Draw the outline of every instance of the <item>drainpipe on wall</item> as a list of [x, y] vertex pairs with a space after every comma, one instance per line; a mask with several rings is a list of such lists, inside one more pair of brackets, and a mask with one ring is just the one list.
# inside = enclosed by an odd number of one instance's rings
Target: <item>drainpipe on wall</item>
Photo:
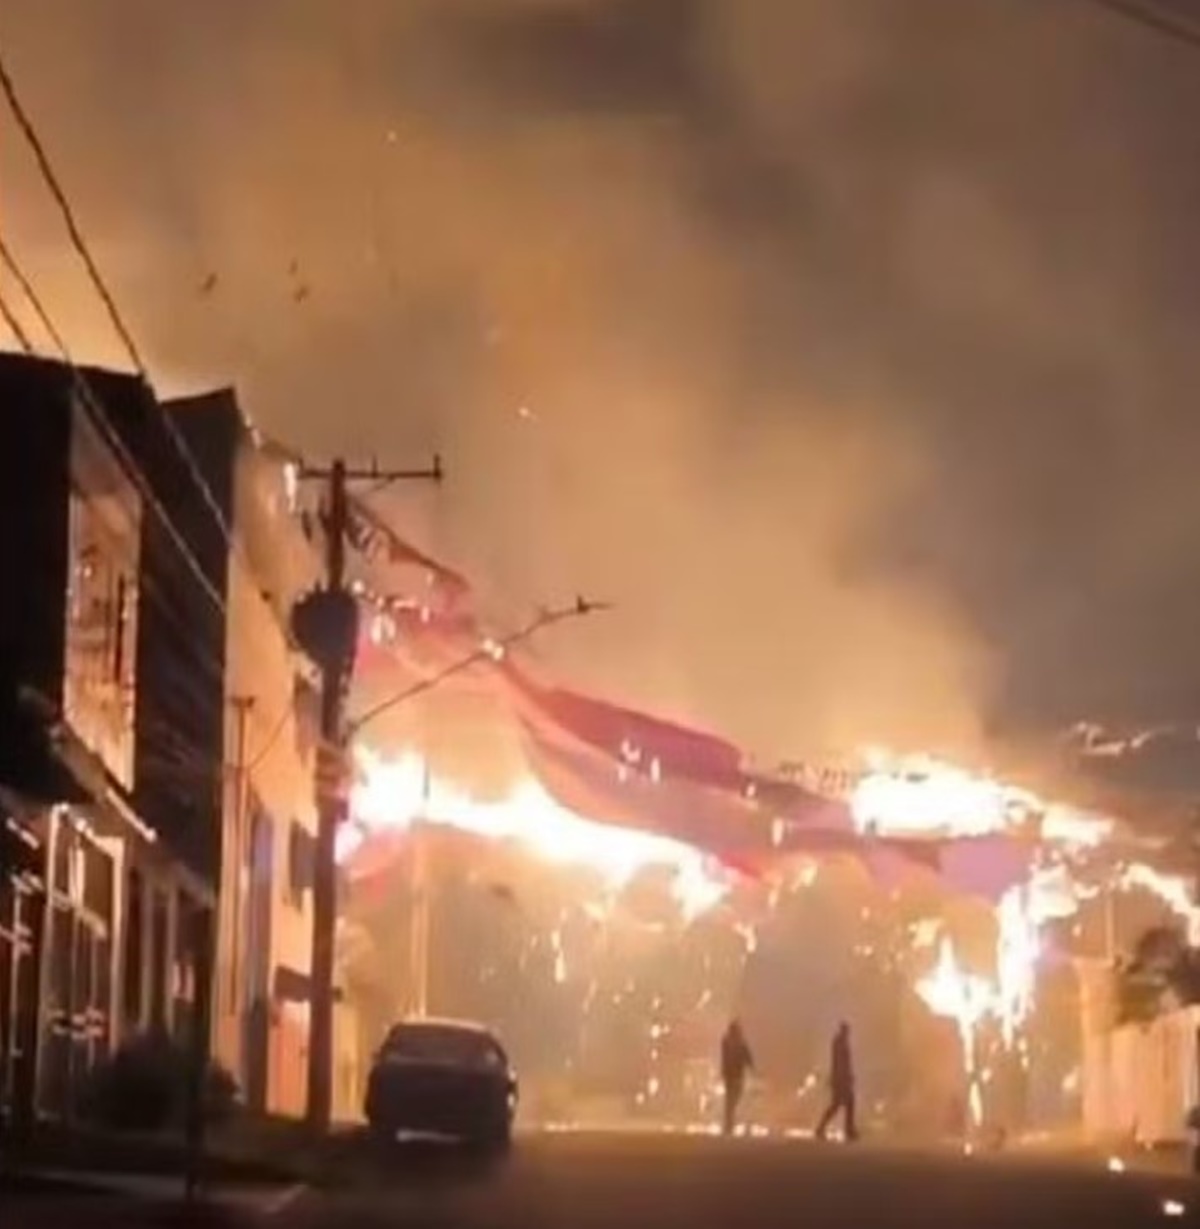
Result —
[[[249, 1009], [246, 983], [243, 974], [243, 907], [248, 889], [247, 874], [248, 853], [247, 826], [249, 786], [248, 739], [250, 713], [255, 703], [254, 696], [237, 695], [229, 698], [236, 720], [234, 760], [232, 771], [233, 807], [222, 859], [226, 872], [218, 900], [219, 929], [223, 929], [228, 941], [223, 945], [217, 937], [216, 950], [224, 950], [227, 963], [217, 972], [223, 984], [217, 998], [222, 1032], [232, 1020], [236, 1025]], [[242, 1032], [239, 1028], [235, 1049], [238, 1060], [236, 1064], [239, 1081], [244, 1087], [247, 1075]]]

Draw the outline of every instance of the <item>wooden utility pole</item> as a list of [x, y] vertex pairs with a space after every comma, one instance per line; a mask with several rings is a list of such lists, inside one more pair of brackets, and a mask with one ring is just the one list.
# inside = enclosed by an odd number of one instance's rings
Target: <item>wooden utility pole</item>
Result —
[[436, 458], [432, 467], [422, 470], [382, 470], [375, 466], [352, 470], [339, 458], [327, 469], [303, 467], [300, 476], [328, 481], [328, 505], [326, 519], [326, 586], [299, 602], [294, 616], [298, 625], [303, 620], [308, 634], [299, 637], [322, 671], [321, 738], [315, 782], [318, 820], [313, 886], [313, 920], [310, 977], [310, 1018], [307, 1081], [307, 1121], [314, 1133], [327, 1132], [332, 1116], [333, 1015], [335, 950], [337, 911], [336, 833], [347, 811], [344, 790], [330, 787], [328, 757], [343, 761], [346, 749], [345, 700], [351, 676], [357, 632], [357, 606], [346, 585], [345, 549], [349, 525], [347, 483], [353, 479], [384, 483], [414, 479], [441, 481], [441, 464]]

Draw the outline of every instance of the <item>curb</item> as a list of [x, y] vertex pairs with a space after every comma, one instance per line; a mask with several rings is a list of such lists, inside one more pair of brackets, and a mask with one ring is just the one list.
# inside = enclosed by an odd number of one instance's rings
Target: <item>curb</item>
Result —
[[[72, 1198], [130, 1199], [149, 1205], [184, 1205], [187, 1201], [183, 1175], [151, 1175], [127, 1173], [91, 1173], [67, 1170], [38, 1169], [27, 1171], [0, 1173], [0, 1192], [34, 1200], [47, 1197]], [[196, 1202], [211, 1208], [253, 1212], [268, 1218], [281, 1214], [309, 1189], [305, 1183], [292, 1182], [286, 1185], [253, 1186], [244, 1184], [201, 1184]]]

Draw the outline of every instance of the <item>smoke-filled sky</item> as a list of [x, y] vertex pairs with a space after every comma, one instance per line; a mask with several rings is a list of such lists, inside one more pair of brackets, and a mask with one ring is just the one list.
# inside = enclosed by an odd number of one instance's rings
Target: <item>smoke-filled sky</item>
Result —
[[[0, 43], [164, 393], [235, 381], [257, 422], [308, 449], [416, 463], [440, 448], [452, 479], [435, 501], [439, 549], [479, 579], [504, 615], [581, 591], [619, 603], [616, 613], [555, 631], [544, 656], [569, 681], [721, 729], [763, 754], [823, 754], [870, 741], [960, 749], [980, 738], [1093, 719], [1200, 718], [1200, 419], [1191, 403], [1200, 378], [1200, 52], [1081, 0], [87, 0], [3, 0]], [[11, 121], [0, 122], [0, 217], [83, 359], [119, 359]]]

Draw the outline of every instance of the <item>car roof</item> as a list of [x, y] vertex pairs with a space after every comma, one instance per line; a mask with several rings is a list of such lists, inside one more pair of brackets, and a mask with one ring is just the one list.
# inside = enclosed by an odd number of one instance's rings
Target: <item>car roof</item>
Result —
[[390, 1031], [410, 1028], [415, 1030], [432, 1029], [461, 1032], [495, 1040], [494, 1031], [481, 1023], [452, 1018], [424, 1017], [407, 1017], [395, 1023]]

